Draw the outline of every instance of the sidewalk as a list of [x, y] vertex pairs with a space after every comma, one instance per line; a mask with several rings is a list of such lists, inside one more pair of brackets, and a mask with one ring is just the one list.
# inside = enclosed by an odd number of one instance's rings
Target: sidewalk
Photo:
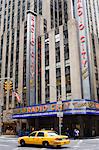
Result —
[[18, 138], [18, 136], [16, 135], [0, 135], [1, 138], [5, 138], [3, 137], [8, 138]]

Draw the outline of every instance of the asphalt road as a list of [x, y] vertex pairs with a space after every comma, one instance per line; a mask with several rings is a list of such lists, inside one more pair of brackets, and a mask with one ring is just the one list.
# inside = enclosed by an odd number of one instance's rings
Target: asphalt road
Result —
[[[59, 149], [64, 150], [99, 150], [99, 138], [95, 138], [97, 139], [83, 139], [75, 140], [71, 140], [71, 143], [68, 145], [63, 146]], [[48, 147], [50, 148], [44, 148], [40, 146], [39, 147], [37, 146], [32, 146], [20, 147], [17, 142], [17, 138], [10, 138], [0, 137], [0, 150], [52, 150], [54, 149], [55, 150], [59, 148], [54, 148]]]

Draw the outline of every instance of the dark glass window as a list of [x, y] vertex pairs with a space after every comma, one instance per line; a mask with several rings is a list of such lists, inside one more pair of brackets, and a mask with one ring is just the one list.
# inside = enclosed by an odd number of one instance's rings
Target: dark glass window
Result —
[[30, 10], [30, 0], [28, 0], [27, 5], [27, 10]]
[[34, 132], [29, 135], [30, 136], [34, 137], [36, 134], [36, 132]]
[[48, 32], [47, 31], [47, 21], [48, 20], [44, 19], [44, 33]]
[[21, 3], [22, 2], [18, 1], [18, 5], [17, 14], [17, 26], [20, 26], [20, 9]]
[[54, 28], [54, 17], [53, 4], [53, 0], [50, 0], [50, 7], [51, 19], [51, 29]]
[[2, 60], [2, 56], [3, 46], [3, 34], [1, 37], [1, 42], [0, 55], [0, 60]]
[[22, 9], [22, 22], [24, 20], [25, 16], [25, 0], [23, 0]]
[[45, 44], [45, 66], [49, 66], [49, 39], [46, 39]]
[[34, 0], [34, 12], [38, 13], [37, 12], [37, 0]]
[[64, 21], [66, 25], [68, 20], [68, 19], [67, 6], [67, 0], [64, 0]]
[[43, 15], [42, 14], [42, 0], [39, 0], [39, 14]]
[[8, 68], [8, 64], [9, 52], [9, 41], [10, 33], [9, 30], [7, 34], [7, 38], [6, 51], [6, 57], [5, 70], [5, 77], [7, 77]]
[[40, 132], [36, 135], [39, 137], [44, 137], [44, 132]]
[[57, 29], [58, 25], [58, 11], [57, 13], [58, 8], [57, 4], [57, 0], [54, 1], [55, 11], [55, 26]]
[[14, 55], [13, 57], [14, 51], [14, 28], [12, 31], [12, 38], [11, 42], [12, 40], [11, 47], [11, 53], [10, 66], [10, 77], [14, 76], [13, 75], [13, 61]]
[[63, 36], [64, 40], [64, 59], [67, 60], [69, 59], [69, 51], [68, 38], [68, 32], [66, 24], [64, 27], [63, 25], [63, 32], [64, 38]]
[[59, 34], [59, 28], [56, 28], [55, 31], [55, 35]]
[[16, 53], [16, 62], [15, 75], [15, 88], [18, 88], [18, 73], [19, 59], [19, 40], [20, 30], [17, 29], [17, 37], [16, 46], [17, 44]]
[[61, 68], [56, 68], [56, 90], [57, 96], [57, 100], [60, 98], [61, 94]]
[[70, 93], [71, 93], [71, 84], [70, 71], [70, 66], [66, 66], [68, 67], [65, 67], [65, 79], [66, 91], [66, 96], [67, 98], [67, 94]]
[[62, 4], [61, 0], [58, 0], [58, 4], [59, 12], [59, 25], [62, 25]]
[[50, 101], [49, 100], [50, 93], [48, 83], [49, 85], [49, 70], [45, 70], [45, 99], [46, 103]]
[[56, 42], [55, 41], [55, 45], [56, 57], [56, 63], [60, 62], [60, 41]]
[[[25, 22], [24, 25], [24, 48], [23, 59], [24, 57], [23, 62], [23, 87], [26, 87], [26, 55], [27, 41], [27, 22]], [[23, 93], [24, 93], [24, 92], [23, 91]]]

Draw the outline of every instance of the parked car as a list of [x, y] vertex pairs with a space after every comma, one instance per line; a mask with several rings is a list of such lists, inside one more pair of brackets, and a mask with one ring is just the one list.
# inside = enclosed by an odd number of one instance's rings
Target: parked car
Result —
[[30, 134], [27, 136], [19, 137], [18, 139], [18, 143], [22, 146], [26, 145], [27, 144], [42, 145], [45, 147], [48, 147], [50, 144], [50, 146], [54, 146], [61, 147], [62, 145], [69, 144], [70, 142], [69, 138], [67, 137], [69, 136], [59, 135], [54, 131], [48, 130], [41, 130], [39, 131], [35, 131]]

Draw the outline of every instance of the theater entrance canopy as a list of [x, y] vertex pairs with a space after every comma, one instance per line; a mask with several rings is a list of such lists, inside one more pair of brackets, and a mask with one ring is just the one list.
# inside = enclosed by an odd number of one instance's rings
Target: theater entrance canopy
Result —
[[83, 114], [91, 114], [98, 115], [99, 113], [99, 103], [97, 101], [84, 99], [77, 99], [73, 100], [68, 100], [62, 101], [62, 104], [60, 105], [57, 104], [57, 102], [55, 102], [47, 104], [36, 105], [25, 107], [20, 107], [13, 110], [13, 113], [12, 118], [15, 119], [20, 119], [33, 118], [41, 116], [57, 116], [57, 114], [59, 111], [63, 112], [64, 115], [68, 115]]

